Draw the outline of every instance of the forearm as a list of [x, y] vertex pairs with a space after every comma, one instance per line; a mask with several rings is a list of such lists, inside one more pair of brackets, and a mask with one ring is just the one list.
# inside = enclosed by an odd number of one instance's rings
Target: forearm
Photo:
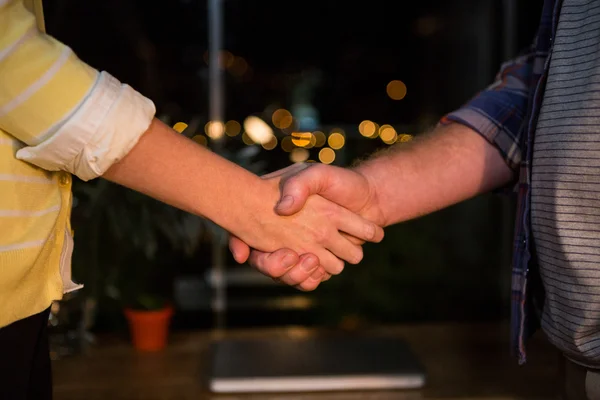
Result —
[[461, 124], [451, 124], [446, 126], [439, 126], [430, 133], [421, 136], [411, 142], [401, 143], [386, 151], [359, 165], [355, 169], [369, 180], [386, 225], [390, 225], [430, 213], [509, 183], [513, 177], [513, 173], [495, 147], [473, 130]]
[[155, 118], [150, 126], [130, 152], [120, 161], [112, 165], [102, 177], [143, 193], [188, 212], [208, 218], [229, 231], [241, 234], [240, 229], [249, 224], [256, 201], [264, 197], [267, 193], [261, 193], [262, 181], [259, 177], [179, 134]]
[[279, 182], [275, 180], [264, 180], [177, 133], [169, 127], [155, 119], [130, 152], [122, 159], [111, 166], [102, 177], [145, 194], [188, 212], [206, 217], [235, 235], [254, 248], [264, 251], [274, 251], [283, 247], [289, 247], [300, 254], [309, 253], [316, 254], [329, 273], [339, 273], [344, 264], [333, 255], [354, 263], [359, 262], [363, 253], [358, 246], [354, 246], [340, 234], [340, 230], [367, 240], [378, 241], [384, 236], [381, 229], [344, 209], [317, 196], [313, 198], [301, 213], [292, 217], [281, 217], [274, 212], [274, 207], [279, 197]]

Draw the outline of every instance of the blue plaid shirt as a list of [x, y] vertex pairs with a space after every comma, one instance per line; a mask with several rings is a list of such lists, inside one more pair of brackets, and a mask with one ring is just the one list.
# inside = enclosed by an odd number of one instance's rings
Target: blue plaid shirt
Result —
[[531, 261], [530, 196], [532, 146], [536, 123], [540, 111], [549, 64], [550, 57], [561, 1], [557, 0], [545, 0], [538, 32], [532, 46], [524, 53], [515, 59], [502, 65], [495, 82], [486, 89], [479, 93], [462, 108], [447, 115], [442, 119], [442, 123], [457, 122], [468, 126], [478, 132], [498, 149], [509, 166], [519, 171], [518, 192], [518, 202], [514, 240], [512, 273], [511, 338], [511, 348], [522, 365], [526, 360], [525, 341], [538, 327], [539, 303], [535, 301], [539, 292], [533, 284], [538, 280], [537, 267]]

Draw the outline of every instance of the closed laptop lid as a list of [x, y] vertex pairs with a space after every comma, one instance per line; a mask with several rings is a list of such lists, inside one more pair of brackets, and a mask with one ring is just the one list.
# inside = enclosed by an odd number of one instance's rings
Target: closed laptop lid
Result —
[[239, 340], [231, 339], [215, 342], [212, 346], [212, 369], [210, 379], [211, 391], [224, 393], [243, 392], [285, 392], [339, 390], [392, 389], [423, 387], [425, 381], [425, 371], [403, 340], [397, 338], [381, 337], [352, 337], [322, 338], [314, 337], [301, 339], [281, 338], [272, 338]]

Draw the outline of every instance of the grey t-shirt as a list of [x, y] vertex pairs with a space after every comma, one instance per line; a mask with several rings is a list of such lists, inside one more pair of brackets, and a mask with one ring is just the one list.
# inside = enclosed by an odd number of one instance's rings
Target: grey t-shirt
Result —
[[600, 0], [563, 0], [550, 62], [550, 69], [534, 140], [532, 169], [531, 220], [535, 249], [546, 296], [542, 317], [542, 328], [552, 342], [568, 357], [574, 361], [587, 366], [600, 367]]

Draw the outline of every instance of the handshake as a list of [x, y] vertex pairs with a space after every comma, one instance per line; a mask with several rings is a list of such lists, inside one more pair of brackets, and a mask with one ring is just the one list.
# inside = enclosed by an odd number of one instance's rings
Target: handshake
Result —
[[[279, 195], [271, 217], [263, 218], [259, 216], [260, 238], [247, 240], [258, 235], [256, 229], [245, 237], [230, 235], [229, 247], [236, 261], [240, 263], [247, 261], [262, 273], [284, 283], [306, 291], [314, 290], [322, 282], [343, 271], [344, 261], [354, 264], [359, 263], [364, 255], [361, 246], [364, 242], [380, 242], [384, 235], [382, 227], [386, 225], [386, 220], [378, 201], [377, 191], [366, 175], [355, 169], [348, 169], [320, 164], [297, 164], [262, 177], [262, 181]], [[274, 240], [264, 239], [273, 236]]]

